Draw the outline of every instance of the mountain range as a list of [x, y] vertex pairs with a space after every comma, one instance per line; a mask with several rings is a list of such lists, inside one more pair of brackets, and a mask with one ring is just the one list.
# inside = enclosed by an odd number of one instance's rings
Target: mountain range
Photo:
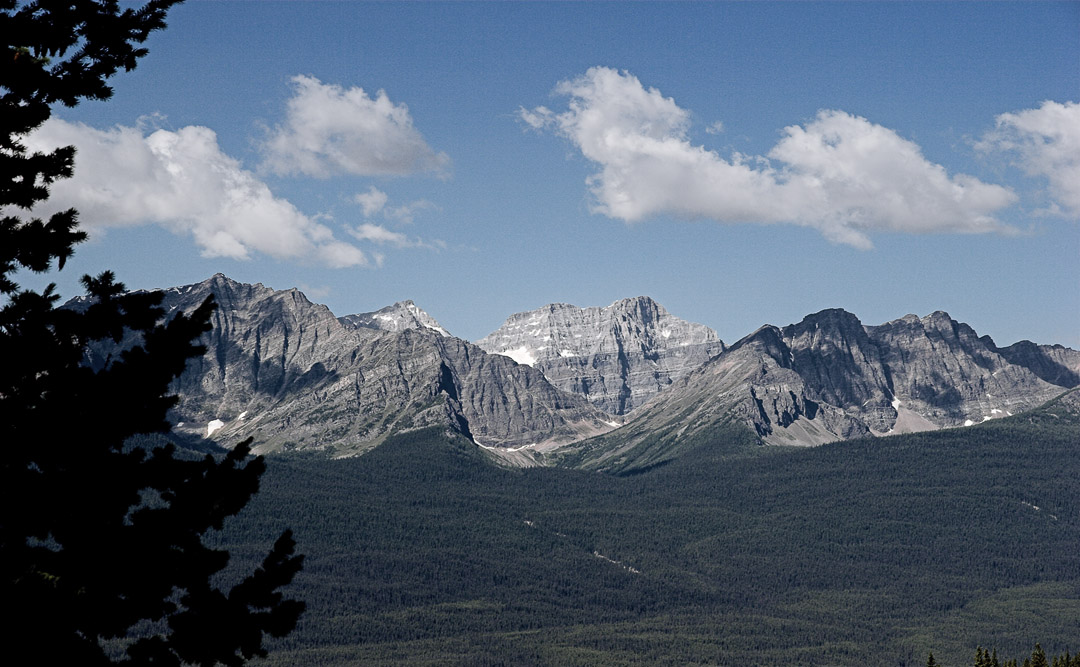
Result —
[[833, 308], [807, 316], [799, 323], [783, 327], [763, 326], [691, 372], [636, 413], [619, 435], [582, 444], [592, 467], [635, 468], [668, 460], [680, 441], [729, 423], [746, 424], [766, 443], [782, 445], [814, 445], [842, 439], [966, 426], [1032, 409], [1076, 385], [1079, 352], [1059, 346], [1037, 346], [1026, 341], [1004, 348], [940, 311], [921, 318], [911, 315], [876, 326], [864, 326], [853, 314]]
[[171, 416], [177, 431], [229, 444], [253, 436], [257, 451], [320, 449], [339, 457], [363, 453], [395, 433], [436, 425], [456, 432], [502, 460], [519, 465], [572, 460], [587, 467], [622, 468], [656, 464], [675, 456], [681, 442], [725, 424], [749, 428], [766, 444], [815, 445], [839, 439], [963, 426], [1028, 410], [1080, 384], [1080, 352], [1058, 345], [1037, 345], [1026, 340], [1003, 348], [943, 312], [907, 316], [876, 326], [863, 325], [855, 315], [839, 309], [822, 310], [786, 327], [767, 325], [727, 346], [711, 328], [675, 317], [649, 297], [626, 298], [600, 309], [557, 304], [509, 316], [505, 324], [475, 344], [456, 338], [409, 300], [372, 312], [338, 317], [297, 290], [280, 290], [237, 282], [218, 274], [201, 283], [162, 290], [165, 310], [187, 312], [212, 295], [218, 304], [202, 358], [194, 359], [173, 386], [180, 399]]

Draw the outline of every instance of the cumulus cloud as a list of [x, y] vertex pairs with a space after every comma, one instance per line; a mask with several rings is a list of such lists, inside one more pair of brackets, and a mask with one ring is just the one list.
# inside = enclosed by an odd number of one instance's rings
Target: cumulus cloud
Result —
[[925, 159], [918, 146], [889, 129], [841, 111], [823, 111], [804, 126], [785, 127], [783, 139], [763, 158], [735, 154], [727, 159], [687, 140], [691, 114], [653, 88], [646, 89], [633, 74], [596, 66], [578, 78], [558, 84], [555, 92], [569, 98], [567, 110], [559, 114], [542, 107], [518, 110], [520, 119], [533, 128], [547, 128], [569, 139], [599, 170], [587, 180], [594, 212], [631, 222], [662, 214], [723, 222], [790, 223], [814, 227], [831, 240], [863, 248], [872, 247], [867, 232], [886, 230], [904, 232], [980, 232], [1009, 230], [993, 214], [1017, 200], [1010, 190], [961, 174], [949, 176], [944, 168]]
[[444, 153], [434, 151], [416, 128], [406, 105], [393, 103], [382, 89], [372, 97], [359, 87], [344, 88], [334, 84], [324, 84], [315, 77], [293, 76], [294, 95], [287, 103], [285, 123], [274, 129], [263, 146], [264, 157], [263, 168], [279, 175], [300, 174], [317, 177], [327, 177], [334, 174], [373, 175], [403, 175], [429, 171], [441, 173], [450, 165], [449, 157]]
[[817, 227], [830, 239], [859, 246], [869, 245], [863, 231], [882, 230], [917, 233], [1002, 231], [1006, 228], [992, 213], [1016, 202], [1016, 196], [1004, 187], [984, 183], [973, 177], [961, 174], [950, 177], [944, 168], [925, 159], [917, 145], [901, 137], [892, 130], [840, 111], [821, 111], [815, 120], [804, 127], [792, 126], [786, 128], [784, 137], [767, 155], [786, 164], [779, 187], [794, 221]]
[[982, 151], [998, 150], [1012, 153], [1017, 157], [1019, 166], [1029, 175], [1045, 177], [1049, 185], [1049, 191], [1054, 200], [1054, 209], [1067, 215], [1080, 218], [1080, 103], [1044, 101], [1039, 108], [997, 115], [995, 129], [987, 133], [975, 146]]
[[[387, 205], [389, 199], [387, 194], [371, 186], [368, 191], [354, 195], [353, 200], [360, 205], [365, 218], [369, 218], [381, 212], [383, 218], [398, 224], [412, 224], [418, 211], [438, 208], [433, 203], [423, 199], [414, 201], [404, 205], [392, 206]], [[413, 238], [372, 223], [365, 223], [349, 230], [350, 234], [359, 240], [368, 241], [378, 244], [388, 244], [399, 247], [445, 248], [445, 243], [440, 240], [427, 241], [419, 238]]]
[[365, 217], [370, 217], [383, 209], [388, 201], [388, 195], [373, 186], [371, 186], [367, 192], [356, 194], [353, 199], [355, 203], [359, 204]]
[[52, 118], [26, 139], [29, 149], [45, 151], [64, 145], [77, 146], [74, 177], [53, 183], [47, 205], [52, 210], [77, 207], [83, 227], [92, 231], [106, 228], [158, 224], [178, 234], [190, 234], [205, 256], [247, 259], [253, 251], [279, 258], [319, 262], [335, 268], [368, 264], [360, 248], [335, 239], [332, 230], [300, 212], [287, 200], [274, 196], [267, 186], [219, 148], [215, 132], [205, 127], [189, 126], [174, 132], [160, 129], [146, 135], [138, 128], [120, 126], [104, 130]]

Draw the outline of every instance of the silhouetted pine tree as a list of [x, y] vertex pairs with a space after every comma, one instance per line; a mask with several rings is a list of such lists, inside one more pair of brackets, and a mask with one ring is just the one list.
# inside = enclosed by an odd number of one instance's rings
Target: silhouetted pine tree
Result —
[[[1, 644], [8, 664], [97, 665], [128, 656], [139, 664], [240, 664], [263, 653], [263, 635], [283, 636], [292, 630], [304, 605], [279, 593], [302, 565], [288, 530], [279, 538], [259, 569], [228, 590], [213, 588], [210, 578], [224, 568], [229, 553], [204, 547], [202, 537], [241, 509], [256, 491], [264, 462], [249, 458], [246, 442], [221, 459], [180, 457], [171, 445], [151, 451], [124, 446], [132, 435], [168, 431], [169, 384], [202, 349], [194, 341], [208, 329], [213, 303], [164, 323], [159, 294], [127, 294], [109, 272], [82, 280], [93, 305], [78, 309], [58, 308], [54, 284], [39, 293], [18, 288], [14, 273], [23, 269], [40, 272], [63, 266], [85, 234], [77, 229], [77, 213], [71, 209], [40, 220], [31, 209], [47, 199], [50, 184], [73, 173], [74, 147], [61, 147], [48, 154], [27, 152], [23, 137], [48, 119], [54, 104], [73, 106], [83, 99], [107, 99], [112, 93], [105, 81], [120, 69], [131, 70], [146, 50], [138, 47], [152, 31], [163, 28], [166, 12], [177, 0], [152, 0], [137, 8], [120, 9], [115, 0], [0, 0], [0, 313], [0, 563]], [[116, 354], [97, 372], [82, 364], [85, 347], [94, 342], [133, 339], [141, 342]]]

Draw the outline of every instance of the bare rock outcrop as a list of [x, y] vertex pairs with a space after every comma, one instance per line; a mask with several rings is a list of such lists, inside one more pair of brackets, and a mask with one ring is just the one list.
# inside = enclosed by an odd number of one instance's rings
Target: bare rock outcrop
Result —
[[1008, 361], [986, 338], [980, 338], [970, 326], [953, 320], [946, 312], [938, 311], [922, 318], [912, 315], [877, 326], [867, 327], [867, 331], [881, 351], [881, 359], [889, 370], [893, 394], [903, 407], [942, 427], [959, 426], [1030, 409], [1061, 393], [1065, 387], [1047, 382], [1029, 367]]
[[[1061, 345], [1040, 345], [1024, 340], [1004, 348], [994, 348], [999, 354], [1011, 363], [1025, 367], [1045, 381], [1055, 385], [1071, 387], [1080, 385], [1080, 352]], [[984, 336], [988, 345], [993, 347], [993, 341]]]
[[648, 462], [663, 459], [663, 454], [639, 451], [642, 443], [673, 450], [679, 441], [730, 423], [745, 424], [770, 444], [810, 445], [861, 436], [965, 426], [1031, 409], [1080, 384], [1070, 367], [1078, 353], [1067, 348], [1021, 344], [998, 350], [988, 337], [981, 338], [968, 326], [939, 311], [922, 318], [912, 315], [877, 326], [863, 326], [855, 316], [837, 308], [807, 316], [800, 323], [778, 328], [767, 324], [682, 378], [635, 413], [627, 425], [591, 448], [589, 466], [630, 465], [628, 451]]
[[450, 336], [449, 332], [442, 327], [433, 317], [415, 305], [412, 300], [405, 300], [383, 308], [373, 312], [349, 315], [340, 317], [339, 321], [348, 328], [364, 328], [395, 332], [399, 332], [409, 329], [428, 329], [436, 332], [444, 336]]
[[674, 317], [648, 296], [620, 300], [606, 307], [579, 308], [568, 304], [551, 304], [539, 309], [511, 315], [500, 328], [476, 343], [490, 353], [503, 355], [541, 371], [552, 384], [563, 390], [584, 396], [595, 406], [616, 415], [627, 414], [724, 349], [724, 345], [711, 328]]
[[[455, 429], [488, 448], [548, 447], [560, 445], [612, 429], [609, 418], [582, 397], [561, 392], [546, 381], [541, 373], [447, 335], [439, 326], [408, 301], [377, 312], [369, 319], [390, 324], [377, 328], [335, 317], [325, 306], [311, 303], [301, 292], [238, 283], [219, 274], [202, 283], [164, 290], [166, 310], [190, 311], [211, 294], [217, 301], [212, 330], [205, 336], [206, 354], [190, 361], [185, 373], [173, 384], [180, 401], [171, 414], [177, 429], [229, 444], [253, 435], [258, 451], [319, 448], [343, 455], [363, 452], [397, 431], [435, 425]], [[380, 313], [391, 319], [373, 317]]]

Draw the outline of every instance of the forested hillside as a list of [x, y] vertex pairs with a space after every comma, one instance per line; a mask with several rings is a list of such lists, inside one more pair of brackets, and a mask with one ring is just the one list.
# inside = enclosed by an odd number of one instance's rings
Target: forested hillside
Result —
[[222, 538], [236, 554], [278, 526], [292, 526], [306, 561], [292, 592], [309, 603], [298, 630], [270, 654], [273, 665], [418, 664], [517, 664], [924, 665], [931, 650], [940, 665], [970, 665], [976, 646], [994, 646], [1002, 656], [1027, 656], [1037, 641], [1050, 656], [1080, 650], [1080, 493], [1080, 423], [1074, 401], [969, 428], [844, 442], [808, 449], [761, 447], [747, 434], [732, 430], [701, 441], [671, 464], [627, 477], [552, 468], [509, 470], [492, 466], [471, 442], [432, 429], [398, 437], [358, 459], [328, 460], [310, 454], [270, 458], [261, 493]]

